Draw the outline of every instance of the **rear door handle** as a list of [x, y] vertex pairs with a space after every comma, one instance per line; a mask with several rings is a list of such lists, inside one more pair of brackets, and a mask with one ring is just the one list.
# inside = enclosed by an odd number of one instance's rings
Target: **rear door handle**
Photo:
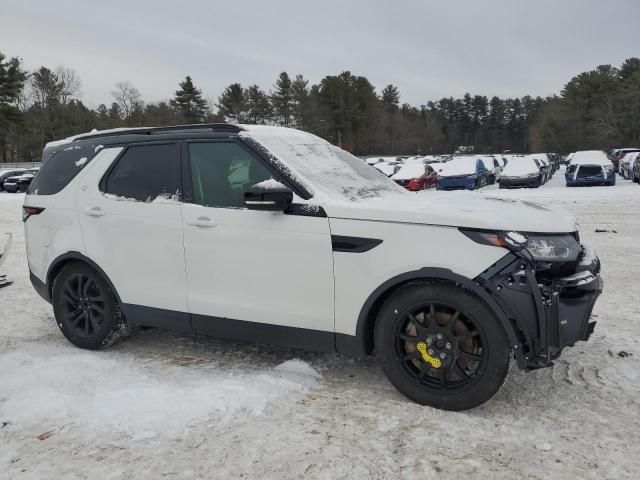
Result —
[[186, 224], [199, 227], [215, 227], [216, 223], [209, 218], [204, 216], [201, 216], [194, 220], [187, 220]]
[[86, 208], [84, 211], [85, 214], [91, 216], [98, 217], [106, 215], [106, 212], [101, 209], [102, 208], [95, 206], [97, 207]]

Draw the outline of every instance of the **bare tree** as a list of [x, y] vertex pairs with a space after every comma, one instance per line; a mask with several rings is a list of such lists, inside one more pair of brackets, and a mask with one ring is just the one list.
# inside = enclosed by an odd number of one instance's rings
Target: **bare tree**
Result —
[[127, 81], [116, 83], [116, 89], [111, 92], [116, 102], [120, 107], [125, 119], [129, 119], [136, 108], [142, 105], [141, 99], [141, 95], [138, 89], [129, 82]]
[[61, 84], [60, 103], [65, 106], [71, 99], [80, 95], [81, 83], [79, 76], [75, 70], [62, 66], [58, 66], [55, 72]]

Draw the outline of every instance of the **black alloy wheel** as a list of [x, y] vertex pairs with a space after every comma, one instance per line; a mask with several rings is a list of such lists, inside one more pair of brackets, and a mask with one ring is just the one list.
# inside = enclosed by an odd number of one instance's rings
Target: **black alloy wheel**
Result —
[[63, 289], [62, 320], [70, 331], [80, 338], [89, 338], [94, 335], [99, 331], [101, 326], [105, 321], [105, 294], [101, 290], [95, 279], [85, 273], [81, 272], [68, 277], [65, 281]]
[[374, 334], [375, 348], [382, 368], [390, 382], [404, 395], [418, 403], [448, 410], [462, 410], [476, 407], [491, 398], [503, 383], [508, 371], [511, 351], [506, 332], [493, 312], [479, 297], [462, 287], [446, 283], [423, 281], [402, 286], [392, 293], [379, 311]]
[[478, 380], [477, 374], [487, 362], [486, 340], [483, 333], [477, 329], [473, 322], [459, 311], [445, 305], [431, 303], [418, 306], [406, 312], [395, 333], [396, 354], [407, 375], [426, 388], [439, 392], [456, 390], [465, 387]]
[[111, 345], [121, 337], [129, 332], [126, 320], [122, 314], [116, 295], [110, 286], [100, 274], [84, 263], [75, 262], [65, 265], [53, 281], [52, 298], [55, 318], [60, 329], [67, 339], [76, 346], [87, 349], [100, 349]]

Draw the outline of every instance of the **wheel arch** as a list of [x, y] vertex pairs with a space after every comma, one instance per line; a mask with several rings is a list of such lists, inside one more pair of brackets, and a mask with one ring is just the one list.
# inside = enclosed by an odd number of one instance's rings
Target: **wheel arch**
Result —
[[471, 279], [455, 273], [448, 269], [432, 267], [426, 267], [398, 275], [386, 281], [374, 290], [369, 296], [362, 307], [358, 316], [355, 336], [336, 334], [336, 350], [341, 353], [357, 357], [367, 356], [373, 352], [374, 344], [374, 330], [378, 312], [388, 297], [399, 288], [407, 284], [423, 281], [430, 281], [446, 283], [462, 286], [477, 295], [494, 313], [503, 327], [511, 345], [514, 346], [520, 343], [509, 320], [498, 304], [487, 291]]
[[65, 266], [71, 263], [83, 263], [85, 264], [97, 272], [107, 283], [109, 287], [117, 299], [118, 303], [122, 303], [118, 293], [109, 277], [99, 265], [89, 258], [77, 251], [69, 251], [57, 257], [50, 265], [47, 271], [46, 278], [46, 288], [50, 299], [52, 299], [52, 292], [54, 279]]

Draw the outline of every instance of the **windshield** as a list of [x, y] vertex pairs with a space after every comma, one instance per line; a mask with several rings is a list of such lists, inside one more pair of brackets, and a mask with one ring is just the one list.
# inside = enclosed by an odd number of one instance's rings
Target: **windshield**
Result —
[[284, 163], [284, 167], [290, 169], [317, 201], [351, 202], [369, 198], [378, 198], [390, 195], [409, 194], [404, 189], [362, 160], [314, 135], [288, 128], [252, 125], [242, 125], [244, 131], [239, 134], [241, 138], [254, 140], [258, 142], [279, 160]]

